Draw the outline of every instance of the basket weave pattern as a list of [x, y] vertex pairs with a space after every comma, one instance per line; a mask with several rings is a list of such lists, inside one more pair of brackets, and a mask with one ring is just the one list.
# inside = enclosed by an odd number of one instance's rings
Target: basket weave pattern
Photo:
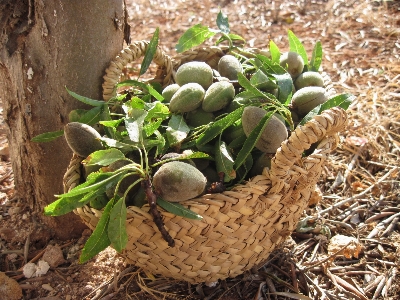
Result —
[[[214, 194], [208, 194], [181, 203], [202, 216], [203, 220], [190, 220], [170, 213], [160, 209], [167, 230], [175, 241], [175, 247], [171, 248], [162, 237], [153, 221], [148, 204], [141, 208], [132, 206], [128, 208], [127, 220], [128, 244], [122, 255], [126, 257], [128, 262], [142, 268], [148, 272], [193, 283], [214, 281], [239, 275], [266, 260], [271, 252], [294, 230], [308, 202], [320, 175], [324, 163], [332, 150], [337, 146], [338, 138], [337, 133], [343, 129], [347, 120], [346, 113], [340, 108], [333, 108], [324, 112], [302, 126], [298, 126], [288, 139], [284, 141], [272, 160], [271, 169], [264, 169], [263, 174], [256, 176], [244, 184], [236, 185], [232, 190]], [[64, 177], [64, 188], [67, 192], [81, 182], [81, 158], [74, 155]], [[94, 229], [102, 212], [85, 206], [75, 211], [90, 228]], [[186, 61], [195, 60], [199, 57], [198, 53], [187, 53], [174, 61], [174, 67]], [[199, 60], [209, 60], [225, 53], [217, 47]], [[303, 152], [316, 142], [320, 142], [312, 154], [306, 157], [302, 157]], [[162, 65], [172, 67], [170, 63], [159, 62]], [[165, 82], [170, 80], [168, 74], [164, 75]], [[117, 76], [117, 70], [111, 76]]]

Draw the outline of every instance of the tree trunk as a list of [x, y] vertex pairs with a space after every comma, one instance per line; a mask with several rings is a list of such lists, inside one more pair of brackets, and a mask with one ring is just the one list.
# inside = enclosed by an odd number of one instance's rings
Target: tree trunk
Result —
[[102, 76], [110, 60], [116, 56], [122, 48], [127, 19], [124, 0], [49, 1], [39, 0], [27, 0], [19, 1], [7, 0], [0, 3], [0, 66], [0, 98], [4, 104], [5, 119], [9, 129], [8, 136], [16, 190], [18, 197], [26, 202], [39, 221], [51, 229], [55, 237], [63, 239], [78, 237], [85, 227], [79, 218], [72, 213], [59, 217], [47, 217], [43, 215], [43, 207], [55, 200], [54, 195], [62, 193], [62, 178], [71, 158], [72, 154], [63, 137], [48, 143], [31, 143], [31, 138], [42, 133], [61, 130], [68, 121], [68, 113], [74, 109], [87, 107], [67, 94], [65, 87], [81, 95], [95, 99], [101, 99]]

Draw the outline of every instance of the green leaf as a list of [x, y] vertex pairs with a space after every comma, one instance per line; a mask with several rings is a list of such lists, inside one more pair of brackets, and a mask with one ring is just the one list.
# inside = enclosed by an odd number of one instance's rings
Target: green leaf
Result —
[[99, 124], [100, 124], [106, 127], [115, 128], [119, 126], [122, 121], [123, 123], [124, 119], [119, 119], [117, 120], [100, 121], [99, 120]]
[[232, 40], [238, 40], [245, 41], [245, 39], [239, 35], [230, 33], [229, 35], [228, 33], [228, 37]]
[[281, 63], [280, 62], [280, 58], [281, 54], [279, 49], [277, 45], [271, 40], [270, 43], [270, 47], [271, 59], [272, 63], [277, 64]]
[[238, 35], [230, 33], [231, 34], [227, 34], [223, 33], [221, 37], [217, 40], [215, 44], [218, 45], [223, 42], [228, 40], [231, 46], [232, 42], [236, 40], [237, 41], [239, 40], [245, 42], [245, 39]]
[[126, 159], [124, 154], [119, 150], [114, 148], [110, 148], [110, 149], [96, 151], [90, 154], [82, 163], [86, 165], [92, 165], [107, 166], [116, 161], [122, 160]]
[[259, 97], [254, 95], [251, 91], [245, 90], [244, 91], [237, 94], [236, 95], [234, 99], [236, 103], [237, 101], [239, 105], [244, 105], [250, 103], [252, 100], [259, 99]]
[[279, 75], [286, 74], [287, 72], [283, 67], [278, 64], [273, 63], [268, 57], [258, 54], [256, 55], [255, 64], [266, 74], [270, 74], [274, 75], [278, 74]]
[[120, 149], [121, 151], [125, 153], [136, 149], [137, 144], [130, 141], [131, 140], [127, 141], [121, 142], [115, 139], [105, 137], [101, 137], [101, 141], [103, 141], [107, 146]]
[[303, 125], [312, 119], [313, 119], [314, 116], [318, 115], [319, 111], [320, 111], [321, 105], [319, 105], [317, 106], [307, 113], [307, 115], [300, 121], [298, 125]]
[[246, 78], [244, 74], [240, 73], [238, 73], [238, 81], [241, 86], [248, 91], [251, 92], [254, 96], [259, 97], [264, 97], [265, 95], [259, 90]]
[[128, 237], [126, 229], [127, 210], [124, 197], [120, 197], [111, 210], [110, 215], [108, 229], [108, 236], [112, 246], [117, 252], [121, 252], [125, 248], [128, 241]]
[[244, 163], [241, 167], [237, 169], [237, 174], [240, 179], [239, 179], [238, 183], [241, 183], [245, 178], [248, 173], [251, 169], [253, 165], [253, 159], [252, 155], [248, 155]]
[[68, 198], [73, 197], [85, 194], [94, 191], [106, 190], [111, 187], [117, 184], [121, 179], [127, 172], [126, 170], [122, 171], [115, 172], [106, 172], [102, 173], [96, 172], [90, 174], [85, 182], [77, 186], [70, 191], [66, 193], [56, 196], [62, 198]]
[[239, 108], [230, 113], [224, 117], [213, 123], [196, 139], [196, 145], [199, 146], [203, 146], [220, 134], [222, 133], [224, 129], [225, 129], [241, 118], [243, 111], [245, 107], [243, 106]]
[[298, 53], [303, 59], [304, 61], [304, 65], [305, 67], [308, 66], [308, 60], [306, 51], [302, 43], [301, 42], [291, 30], [288, 30], [289, 47], [290, 51]]
[[144, 133], [145, 131], [146, 137], [147, 137], [151, 136], [160, 126], [162, 124], [163, 118], [162, 120], [161, 118], [144, 125], [143, 127]]
[[251, 152], [262, 134], [269, 121], [271, 117], [275, 112], [276, 111], [270, 111], [262, 118], [258, 124], [251, 132], [245, 142], [242, 148], [239, 152], [235, 160], [235, 168], [236, 170], [246, 161], [247, 157]]
[[64, 130], [60, 130], [60, 131], [49, 132], [37, 135], [30, 140], [33, 142], [49, 142], [54, 140], [59, 137], [64, 135]]
[[78, 122], [90, 125], [93, 125], [99, 122], [101, 119], [102, 114], [104, 109], [104, 105], [100, 106], [97, 106], [89, 110], [81, 116], [81, 117]]
[[214, 159], [208, 154], [203, 152], [194, 152], [190, 154], [181, 154], [180, 156], [172, 158], [162, 160], [158, 162], [151, 165], [152, 168], [160, 165], [170, 161], [183, 160], [193, 159], [200, 158], [212, 160]]
[[250, 79], [250, 83], [255, 87], [258, 89], [268, 90], [272, 90], [278, 87], [278, 85], [273, 81], [272, 81], [270, 77], [266, 75], [263, 71], [259, 69], [254, 73]]
[[[152, 82], [148, 83], [150, 84], [153, 89], [155, 89], [161, 96], [163, 89], [162, 84], [159, 82]], [[162, 101], [161, 99], [160, 101]]]
[[342, 94], [334, 97], [330, 99], [323, 104], [316, 107], [312, 110], [303, 118], [299, 124], [299, 125], [303, 125], [307, 122], [309, 121], [315, 116], [320, 114], [325, 110], [338, 106], [346, 110], [350, 105], [355, 98], [355, 96], [351, 94]]
[[319, 112], [320, 113], [325, 110], [330, 108], [338, 106], [346, 110], [355, 99], [355, 96], [351, 94], [342, 94], [335, 96], [327, 101], [321, 105], [321, 108]]
[[322, 58], [323, 54], [321, 42], [319, 41], [317, 41], [315, 45], [312, 53], [312, 57], [310, 63], [310, 65], [311, 71], [319, 72], [318, 71], [322, 62]]
[[169, 212], [178, 216], [181, 216], [190, 219], [197, 220], [201, 220], [203, 217], [178, 203], [165, 201], [165, 200], [159, 197], [157, 199], [157, 204], [164, 209]]
[[190, 28], [183, 34], [179, 40], [177, 45], [175, 47], [176, 51], [179, 53], [186, 51], [194, 47], [199, 45], [208, 39], [214, 36], [217, 32], [212, 30], [206, 26], [202, 26], [201, 24], [197, 24]]
[[124, 106], [126, 106], [132, 109], [145, 109], [145, 104], [146, 104], [143, 100], [138, 97], [134, 96], [136, 97], [132, 97], [131, 100], [126, 102]]
[[157, 101], [150, 103], [146, 103], [144, 107], [148, 112], [145, 121], [151, 121], [151, 119], [155, 119], [160, 118], [163, 120], [167, 119], [171, 114], [168, 107], [164, 104], [158, 101]]
[[79, 207], [83, 207], [86, 203], [79, 201], [82, 199], [82, 195], [77, 195], [77, 196], [66, 198], [61, 198], [55, 201], [48, 205], [44, 208], [44, 215], [51, 216], [58, 216], [63, 215], [70, 212]]
[[215, 148], [215, 157], [216, 167], [217, 173], [223, 172], [224, 174], [224, 182], [228, 182], [236, 178], [236, 173], [234, 167], [234, 162], [235, 162], [231, 152], [230, 151], [225, 142], [221, 140], [221, 135], [220, 138], [218, 142], [216, 143]]
[[291, 77], [290, 74], [286, 73], [284, 74], [277, 74], [273, 76], [277, 79], [276, 80], [279, 87], [279, 89], [278, 100], [282, 103], [286, 103], [287, 100], [292, 93], [293, 89], [293, 82]]
[[193, 159], [200, 158], [211, 159], [212, 161], [212, 157], [208, 154], [203, 152], [198, 151], [190, 154], [183, 154], [178, 158], [179, 160], [184, 159]]
[[247, 138], [246, 135], [242, 135], [236, 138], [232, 141], [229, 143], [228, 147], [232, 149], [238, 148], [239, 147], [243, 145]]
[[139, 81], [130, 79], [121, 82], [116, 85], [116, 88], [125, 87], [127, 87], [132, 86], [141, 88], [144, 91], [148, 92], [148, 85]]
[[164, 99], [164, 97], [150, 84], [148, 84], [147, 87], [147, 89], [150, 95], [151, 95], [156, 99], [159, 101], [163, 101]]
[[163, 154], [163, 152], [166, 142], [164, 137], [157, 129], [154, 133], [158, 141], [156, 152], [154, 156], [156, 157], [160, 154]]
[[105, 104], [107, 102], [103, 101], [91, 99], [83, 96], [81, 96], [71, 91], [67, 88], [66, 87], [67, 92], [73, 97], [78, 100], [86, 104], [93, 106], [101, 106]]
[[279, 102], [275, 97], [275, 96], [269, 93], [266, 93], [261, 91], [252, 84], [242, 73], [238, 73], [238, 80], [239, 84], [249, 92], [253, 94], [257, 99], [252, 99], [258, 102], [268, 102], [275, 105], [280, 106]]
[[128, 132], [129, 137], [132, 142], [138, 143], [143, 140], [142, 132], [143, 128], [143, 124], [145, 119], [147, 115], [147, 111], [139, 109], [134, 109], [129, 112], [129, 118], [125, 119], [125, 126]]
[[167, 139], [170, 145], [175, 145], [179, 144], [186, 138], [188, 133], [189, 133], [190, 129], [187, 125], [182, 115], [172, 115], [168, 123], [168, 127], [166, 131], [166, 133]]
[[141, 66], [140, 70], [139, 75], [143, 75], [146, 72], [150, 65], [156, 52], [158, 44], [159, 36], [159, 28], [157, 27], [153, 35], [145, 52], [143, 60]]
[[[108, 121], [112, 121], [111, 114], [111, 113], [107, 104], [106, 103], [103, 107], [103, 108], [102, 112], [100, 116], [101, 120], [106, 122]], [[104, 130], [107, 136], [111, 138], [115, 138], [116, 132], [116, 128], [119, 124], [118, 122], [118, 125], [109, 127], [107, 126], [104, 127]], [[102, 121], [99, 121], [100, 125], [101, 124], [100, 122]], [[123, 121], [121, 120], [120, 120], [121, 122]]]
[[229, 24], [228, 19], [228, 17], [221, 12], [223, 11], [220, 11], [217, 16], [217, 18], [216, 22], [218, 27], [222, 33], [229, 34], [230, 32]]
[[107, 203], [95, 229], [85, 244], [79, 259], [80, 263], [84, 263], [108, 247], [111, 243], [111, 242], [108, 236], [108, 228], [111, 210], [114, 204], [113, 199]]
[[107, 195], [108, 194], [104, 193], [100, 195], [93, 199], [89, 202], [89, 206], [95, 209], [100, 210], [104, 208], [109, 201], [110, 200]]
[[76, 109], [71, 111], [70, 111], [68, 116], [69, 122], [79, 122], [79, 121], [81, 118], [87, 111], [86, 109]]

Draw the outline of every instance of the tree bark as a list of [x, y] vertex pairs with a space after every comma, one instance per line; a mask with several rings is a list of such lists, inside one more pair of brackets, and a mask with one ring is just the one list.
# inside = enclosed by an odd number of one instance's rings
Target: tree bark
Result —
[[54, 195], [62, 193], [62, 178], [72, 156], [71, 152], [63, 137], [48, 143], [31, 143], [31, 138], [42, 133], [61, 130], [68, 121], [68, 113], [74, 109], [87, 107], [67, 94], [65, 87], [81, 95], [95, 99], [101, 99], [101, 90], [102, 78], [110, 60], [116, 56], [122, 48], [126, 26], [126, 12], [124, 0], [49, 1], [39, 0], [23, 0], [19, 1], [5, 0], [0, 3], [0, 66], [0, 97], [3, 102], [16, 189], [18, 197], [27, 203], [41, 223], [49, 227], [57, 238], [65, 239], [78, 237], [85, 227], [78, 216], [72, 213], [59, 217], [47, 217], [43, 215], [43, 207], [55, 200]]

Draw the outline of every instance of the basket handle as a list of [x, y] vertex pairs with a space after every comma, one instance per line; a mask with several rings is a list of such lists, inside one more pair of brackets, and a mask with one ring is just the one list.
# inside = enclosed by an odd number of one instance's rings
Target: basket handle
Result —
[[[273, 158], [271, 162], [270, 175], [272, 186], [271, 192], [278, 193], [288, 185], [288, 180], [291, 175], [290, 170], [296, 162], [300, 161], [303, 166], [314, 159], [313, 154], [317, 154], [322, 150], [328, 152], [336, 148], [337, 142], [337, 133], [344, 129], [347, 121], [347, 114], [341, 107], [335, 107], [328, 110], [324, 111], [302, 126], [298, 126], [292, 133], [288, 139], [283, 142]], [[302, 158], [303, 152], [311, 147], [312, 144], [320, 141], [319, 145], [312, 155]]]
[[[138, 41], [133, 43], [121, 51], [119, 55], [114, 58], [105, 72], [103, 86], [103, 98], [106, 102], [116, 94], [115, 87], [118, 82], [124, 67], [128, 64], [145, 55], [149, 45], [149, 41]], [[159, 66], [154, 80], [162, 81], [161, 82], [164, 87], [172, 82], [172, 62], [170, 57], [158, 46], [155, 54], [152, 60]]]

